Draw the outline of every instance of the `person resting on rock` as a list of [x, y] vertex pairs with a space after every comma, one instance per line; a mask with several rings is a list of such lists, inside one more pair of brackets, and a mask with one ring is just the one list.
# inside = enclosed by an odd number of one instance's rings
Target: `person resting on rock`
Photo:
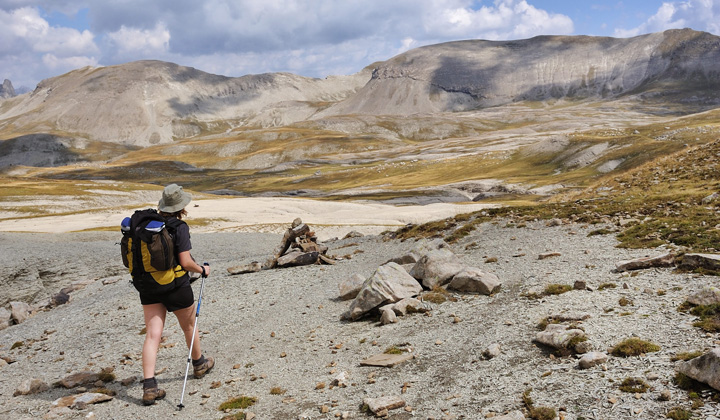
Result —
[[191, 357], [194, 377], [201, 378], [212, 369], [215, 363], [212, 357], [203, 357], [201, 350], [199, 334], [196, 330], [193, 339], [193, 335], [196, 315], [193, 294], [189, 272], [199, 273], [206, 278], [210, 273], [210, 266], [197, 264], [190, 254], [191, 247], [189, 228], [182, 218], [188, 214], [185, 208], [191, 201], [191, 195], [183, 191], [182, 187], [175, 184], [171, 184], [165, 187], [158, 205], [158, 213], [165, 218], [165, 224], [173, 238], [176, 260], [179, 265], [173, 269], [174, 276], [168, 284], [159, 285], [151, 281], [144, 281], [140, 287], [134, 275], [133, 282], [138, 290], [144, 314], [146, 333], [142, 351], [143, 385], [143, 404], [152, 405], [156, 400], [164, 398], [166, 394], [164, 390], [159, 388], [155, 376], [156, 359], [164, 327], [167, 311], [172, 312], [176, 317], [184, 334], [188, 348], [192, 347]]

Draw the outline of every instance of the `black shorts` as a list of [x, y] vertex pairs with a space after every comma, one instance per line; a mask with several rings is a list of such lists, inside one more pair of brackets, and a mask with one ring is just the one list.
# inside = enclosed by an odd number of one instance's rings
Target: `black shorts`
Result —
[[194, 302], [194, 297], [192, 288], [190, 285], [189, 281], [185, 281], [178, 287], [168, 292], [162, 293], [140, 293], [141, 305], [147, 305], [161, 303], [165, 306], [168, 311], [172, 312], [192, 306]]

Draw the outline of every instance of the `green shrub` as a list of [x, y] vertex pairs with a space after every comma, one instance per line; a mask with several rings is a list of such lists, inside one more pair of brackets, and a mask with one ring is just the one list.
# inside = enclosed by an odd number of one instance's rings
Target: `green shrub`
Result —
[[666, 418], [674, 420], [690, 420], [692, 417], [692, 412], [683, 408], [679, 407], [674, 407], [666, 414]]

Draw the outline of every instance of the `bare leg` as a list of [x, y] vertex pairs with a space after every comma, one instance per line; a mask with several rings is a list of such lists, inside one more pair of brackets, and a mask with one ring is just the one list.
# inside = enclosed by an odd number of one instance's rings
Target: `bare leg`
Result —
[[158, 304], [143, 305], [146, 330], [146, 334], [142, 352], [142, 359], [143, 375], [145, 379], [155, 377], [155, 371], [157, 354], [162, 335], [167, 311], [163, 304], [157, 303]]
[[[190, 306], [190, 307], [178, 310], [173, 312], [177, 318], [181, 328], [185, 336], [187, 346], [190, 348], [196, 316], [195, 318], [195, 305]], [[199, 331], [196, 330], [191, 356], [194, 361], [200, 358], [202, 354], [200, 344]]]

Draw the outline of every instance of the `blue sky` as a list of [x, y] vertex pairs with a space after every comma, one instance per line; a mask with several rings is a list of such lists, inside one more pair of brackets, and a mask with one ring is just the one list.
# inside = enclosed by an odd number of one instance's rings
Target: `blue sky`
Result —
[[465, 39], [522, 39], [546, 34], [627, 37], [685, 27], [720, 35], [720, 0], [649, 1], [643, 0], [321, 0], [0, 0], [0, 79], [10, 79], [15, 87], [33, 89], [39, 81], [85, 66], [106, 66], [144, 59], [164, 60], [227, 76], [284, 71], [311, 77], [351, 74], [376, 61], [385, 60], [412, 48], [442, 42]]

